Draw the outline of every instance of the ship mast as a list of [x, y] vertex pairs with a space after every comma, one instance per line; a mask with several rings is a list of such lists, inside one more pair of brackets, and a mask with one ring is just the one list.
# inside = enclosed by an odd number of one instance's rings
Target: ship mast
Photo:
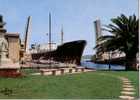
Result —
[[64, 37], [63, 39], [64, 34], [63, 30], [63, 26], [62, 25], [61, 32], [61, 44], [63, 44], [63, 43]]
[[49, 51], [51, 51], [51, 13], [49, 13]]

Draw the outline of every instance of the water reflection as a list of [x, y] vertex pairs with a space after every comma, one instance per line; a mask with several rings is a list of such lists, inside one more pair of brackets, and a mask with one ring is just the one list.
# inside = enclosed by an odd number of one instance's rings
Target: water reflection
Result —
[[[97, 64], [93, 62], [89, 62], [83, 61], [82, 60], [81, 65], [88, 68], [93, 68], [97, 70], [109, 70], [109, 65], [107, 64]], [[125, 70], [125, 67], [120, 65], [111, 64], [111, 70]]]

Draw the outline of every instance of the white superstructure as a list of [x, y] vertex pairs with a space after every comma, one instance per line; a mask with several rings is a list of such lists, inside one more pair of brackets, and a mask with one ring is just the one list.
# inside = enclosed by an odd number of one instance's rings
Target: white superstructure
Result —
[[[48, 43], [44, 43], [42, 44], [32, 44], [30, 51], [30, 53], [34, 53], [45, 52], [50, 51], [50, 47], [49, 49], [50, 44]], [[56, 50], [57, 46], [56, 43], [51, 43], [51, 51]]]

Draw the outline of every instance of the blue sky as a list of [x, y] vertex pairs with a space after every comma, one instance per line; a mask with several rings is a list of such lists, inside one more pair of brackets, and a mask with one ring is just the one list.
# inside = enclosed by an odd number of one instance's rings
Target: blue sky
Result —
[[52, 18], [52, 36], [53, 34], [52, 40], [58, 44], [60, 44], [60, 34], [62, 25], [63, 25], [64, 35], [64, 42], [75, 40], [83, 39], [87, 41], [87, 45], [84, 51], [84, 54], [91, 54], [95, 53], [93, 49], [95, 45], [95, 34], [93, 22], [94, 21], [98, 18], [100, 19], [102, 24], [109, 24], [111, 18], [118, 16], [122, 13], [129, 16], [129, 15], [136, 14], [138, 17], [138, 0], [0, 0], [0, 14], [4, 15], [4, 19], [6, 22], [6, 28], [8, 32], [16, 32], [20, 33], [21, 38], [23, 38], [25, 30], [26, 21], [28, 16], [32, 16], [32, 21], [30, 43], [35, 43], [35, 42], [39, 43], [48, 42], [48, 36], [46, 36], [46, 33], [48, 33], [48, 16], [49, 12], [51, 12]]

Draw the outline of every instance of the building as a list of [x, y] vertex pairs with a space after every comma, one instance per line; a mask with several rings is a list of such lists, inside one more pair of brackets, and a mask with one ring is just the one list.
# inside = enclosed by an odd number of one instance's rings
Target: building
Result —
[[[99, 45], [101, 42], [97, 39], [102, 36], [101, 22], [99, 19], [98, 19], [94, 21], [95, 33], [96, 41], [96, 45]], [[102, 52], [99, 52], [98, 48], [96, 51], [96, 59], [99, 60], [103, 60], [108, 59], [109, 55], [108, 57], [108, 53], [103, 52], [105, 53]]]
[[102, 35], [101, 24], [101, 23], [99, 19], [95, 21], [94, 22], [95, 29], [96, 37], [96, 45], [99, 44], [98, 38]]
[[8, 55], [7, 53], [8, 58], [10, 58], [14, 63], [19, 62], [20, 58], [20, 44], [19, 40], [20, 42], [19, 33], [8, 33], [6, 29], [4, 29], [5, 24], [7, 24], [3, 21], [3, 17], [4, 16], [0, 15], [0, 34], [2, 37], [3, 35], [6, 40], [7, 40], [8, 44]]

